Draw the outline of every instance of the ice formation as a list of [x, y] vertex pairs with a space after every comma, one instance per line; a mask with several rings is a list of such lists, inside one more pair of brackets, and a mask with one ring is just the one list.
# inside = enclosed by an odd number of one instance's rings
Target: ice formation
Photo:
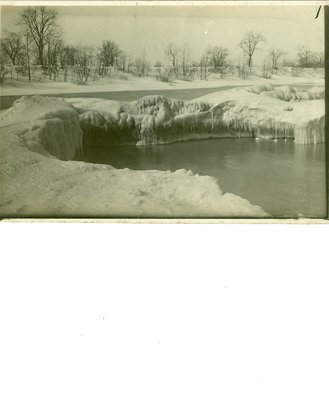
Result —
[[159, 144], [185, 140], [218, 137], [247, 137], [279, 139], [295, 139], [296, 143], [318, 143], [324, 141], [324, 88], [314, 88], [303, 91], [299, 91], [287, 85], [275, 89], [270, 83], [261, 85], [216, 92], [188, 102], [181, 101], [160, 96], [150, 96], [128, 103], [97, 99], [68, 99], [79, 111], [81, 126], [85, 133], [84, 137], [87, 143], [110, 145], [115, 144], [135, 144], [140, 145]]
[[[4, 146], [14, 142], [21, 148], [26, 146], [28, 149], [41, 154], [48, 154], [62, 160], [69, 160], [73, 158], [77, 151], [82, 150], [82, 143], [83, 133], [80, 127], [79, 119], [73, 106], [63, 100], [38, 96], [28, 97], [24, 96], [18, 100], [14, 104], [3, 116], [1, 126], [3, 133], [1, 150], [4, 151]], [[12, 133], [9, 128], [14, 125], [18, 128]], [[10, 149], [7, 149], [11, 156], [15, 156], [15, 154], [11, 154]]]
[[[1, 196], [0, 213], [2, 217], [191, 217], [265, 217], [269, 216], [262, 209], [233, 194], [222, 192], [216, 180], [212, 177], [195, 175], [190, 171], [180, 170], [175, 172], [163, 171], [133, 171], [128, 169], [118, 170], [108, 165], [91, 164], [74, 161], [69, 161], [81, 147], [83, 134], [79, 124], [79, 115], [75, 108], [64, 100], [34, 96], [22, 98], [1, 116]], [[103, 112], [101, 104], [80, 114], [80, 122], [110, 131], [114, 128], [113, 136], [119, 127], [124, 130], [134, 129], [128, 108], [133, 107], [153, 107], [144, 101], [131, 105], [112, 104], [111, 112]], [[167, 122], [167, 112], [175, 113], [179, 103], [169, 101], [170, 110], [160, 105], [167, 100], [163, 100], [159, 106], [158, 119], [152, 114], [142, 123], [145, 117], [142, 113], [134, 121], [149, 130], [149, 126], [155, 127], [161, 118]]]
[[191, 171], [182, 170], [174, 172], [117, 170], [109, 166], [70, 161], [84, 146], [133, 144], [144, 145], [214, 137], [254, 137], [258, 139], [294, 139], [296, 143], [306, 144], [324, 142], [325, 133], [323, 89], [319, 88], [299, 91], [287, 86], [274, 88], [269, 84], [259, 86], [221, 91], [187, 102], [160, 96], [148, 96], [133, 102], [122, 102], [88, 98], [61, 100], [57, 98], [34, 97], [23, 97], [1, 116], [1, 216], [35, 216], [150, 217], [263, 217], [267, 215], [262, 209], [235, 195], [222, 193], [215, 179], [211, 177], [194, 175]]

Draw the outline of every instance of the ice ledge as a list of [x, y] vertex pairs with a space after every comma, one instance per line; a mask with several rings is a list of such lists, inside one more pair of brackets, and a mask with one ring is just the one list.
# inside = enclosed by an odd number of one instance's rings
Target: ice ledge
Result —
[[302, 92], [288, 86], [275, 89], [269, 84], [254, 87], [216, 92], [189, 102], [180, 101], [162, 96], [148, 96], [133, 102], [127, 103], [102, 99], [84, 98], [68, 99], [79, 111], [81, 126], [85, 133], [85, 143], [93, 143], [97, 140], [104, 145], [132, 144], [143, 145], [153, 145], [193, 139], [231, 137], [250, 137], [272, 139], [294, 139], [296, 143], [305, 144], [325, 142], [324, 117], [324, 92], [322, 88], [313, 88]]

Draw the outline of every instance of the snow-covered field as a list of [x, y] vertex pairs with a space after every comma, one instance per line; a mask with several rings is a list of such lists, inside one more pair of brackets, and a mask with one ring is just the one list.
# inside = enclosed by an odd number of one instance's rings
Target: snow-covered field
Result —
[[1, 120], [1, 160], [2, 164], [1, 191], [1, 215], [15, 217], [71, 217], [75, 216], [84, 217], [264, 217], [269, 216], [262, 209], [231, 193], [223, 194], [214, 177], [193, 175], [192, 171], [180, 170], [175, 172], [118, 170], [109, 166], [69, 161], [82, 146], [82, 132], [79, 125], [79, 117], [77, 111], [63, 99], [35, 97], [22, 97], [11, 109], [3, 113]]
[[271, 79], [266, 79], [259, 76], [251, 75], [248, 79], [244, 79], [234, 76], [229, 76], [222, 80], [217, 74], [211, 75], [208, 80], [203, 80], [183, 81], [177, 80], [169, 83], [156, 80], [154, 77], [145, 77], [137, 78], [131, 75], [126, 80], [116, 78], [108, 79], [100, 79], [96, 81], [90, 81], [83, 85], [80, 85], [69, 82], [53, 82], [49, 81], [39, 82], [30, 82], [23, 80], [7, 79], [0, 87], [0, 92], [1, 96], [42, 94], [75, 93], [102, 92], [115, 91], [172, 90], [206, 88], [235, 86], [247, 86], [271, 82], [274, 85], [296, 85], [300, 84], [317, 85], [324, 85], [323, 71], [313, 71], [311, 68], [310, 71], [303, 71], [297, 76], [291, 76], [291, 74], [284, 73], [272, 75]]

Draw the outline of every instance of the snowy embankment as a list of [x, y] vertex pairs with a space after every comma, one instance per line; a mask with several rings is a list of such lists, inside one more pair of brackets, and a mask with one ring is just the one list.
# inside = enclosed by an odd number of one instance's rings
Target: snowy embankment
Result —
[[271, 84], [262, 85], [216, 92], [188, 102], [172, 99], [162, 96], [148, 96], [129, 103], [101, 99], [87, 98], [66, 99], [79, 111], [81, 127], [84, 131], [84, 140], [86, 145], [117, 145], [122, 144], [153, 145], [193, 139], [235, 137], [253, 137], [261, 139], [294, 139], [296, 143], [308, 144], [324, 142], [325, 135], [324, 122], [324, 88], [313, 88], [303, 91], [299, 91], [289, 86], [283, 86], [274, 89]]
[[[34, 96], [29, 98], [23, 97], [1, 116], [1, 216], [12, 217], [134, 217], [264, 217], [269, 216], [260, 207], [251, 205], [248, 201], [230, 193], [223, 194], [215, 179], [211, 177], [194, 175], [191, 171], [179, 170], [175, 172], [118, 170], [108, 165], [90, 164], [82, 162], [70, 161], [81, 148], [83, 139], [83, 133], [79, 124], [79, 116], [75, 108], [64, 100]], [[123, 122], [128, 124], [128, 117], [122, 117]]]

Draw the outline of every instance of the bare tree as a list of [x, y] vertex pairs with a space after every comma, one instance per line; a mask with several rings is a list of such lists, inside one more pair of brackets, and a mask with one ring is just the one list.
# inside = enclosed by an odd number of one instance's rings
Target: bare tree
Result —
[[220, 72], [222, 78], [225, 71], [228, 66], [227, 60], [228, 54], [228, 49], [223, 47], [220, 47], [216, 46], [210, 50], [210, 62], [216, 71]]
[[239, 60], [239, 61], [236, 67], [238, 71], [239, 76], [240, 78], [245, 80], [248, 79], [250, 73], [250, 69], [246, 63], [246, 61], [244, 58], [243, 60]]
[[63, 69], [67, 66], [70, 65], [70, 66], [74, 66], [76, 57], [77, 50], [76, 47], [68, 45], [65, 46], [61, 48], [60, 56], [60, 60], [61, 66]]
[[281, 50], [273, 48], [269, 53], [270, 60], [271, 64], [271, 68], [275, 70], [277, 70], [278, 69], [279, 59], [286, 53]]
[[322, 52], [316, 52], [318, 53], [313, 53], [313, 66], [316, 67], [324, 67], [324, 53]]
[[207, 79], [208, 69], [210, 62], [211, 54], [211, 50], [209, 47], [202, 56], [200, 60], [200, 78], [203, 79]]
[[147, 60], [146, 58], [145, 51], [144, 51], [142, 56], [137, 58], [135, 61], [135, 72], [138, 77], [140, 77], [147, 76], [149, 72], [151, 65]]
[[169, 43], [165, 50], [165, 54], [167, 59], [170, 61], [171, 65], [175, 71], [177, 71], [179, 54], [179, 49], [173, 43]]
[[249, 31], [251, 32], [246, 33], [242, 40], [239, 42], [239, 46], [243, 51], [247, 57], [247, 59], [248, 67], [251, 68], [252, 64], [252, 58], [257, 47], [261, 42], [266, 42], [266, 40], [262, 34], [260, 33], [256, 33], [253, 31]]
[[102, 45], [100, 49], [99, 58], [102, 63], [105, 67], [112, 66], [116, 65], [120, 51], [119, 47], [114, 41], [106, 40], [108, 41], [103, 41]]
[[313, 57], [313, 53], [311, 50], [307, 49], [303, 46], [299, 46], [297, 55], [298, 63], [300, 67], [310, 67], [312, 64], [314, 60]]
[[186, 79], [188, 77], [189, 69], [191, 62], [191, 51], [190, 46], [188, 43], [184, 43], [184, 44], [181, 49], [181, 59], [182, 71], [183, 77]]
[[91, 73], [91, 67], [93, 63], [94, 53], [94, 48], [92, 47], [83, 47], [79, 45], [80, 46], [76, 46], [75, 70], [77, 75], [77, 82], [80, 83], [86, 83]]
[[54, 35], [58, 31], [56, 22], [57, 18], [57, 12], [49, 7], [41, 6], [43, 7], [31, 7], [24, 9], [20, 16], [20, 23], [25, 29], [28, 33], [37, 47], [39, 64], [43, 67], [44, 65], [44, 51], [46, 45]]
[[45, 62], [48, 74], [51, 80], [52, 74], [55, 81], [58, 74], [58, 66], [60, 63], [60, 57], [62, 50], [64, 46], [63, 41], [60, 37], [55, 36], [49, 40], [47, 44], [47, 47], [45, 53]]
[[117, 59], [118, 68], [123, 71], [126, 71], [128, 59], [128, 54], [123, 50], [121, 50], [118, 55], [118, 61]]
[[271, 77], [271, 64], [269, 60], [267, 59], [265, 59], [262, 66], [262, 77], [268, 79], [272, 78]]
[[3, 82], [5, 77], [9, 72], [8, 64], [7, 60], [8, 56], [3, 52], [1, 52], [0, 55], [0, 83], [2, 83]]
[[126, 69], [127, 70], [125, 71], [129, 73], [133, 64], [133, 58], [131, 54], [129, 52], [127, 55]]
[[31, 41], [30, 33], [28, 29], [25, 29], [24, 34], [23, 32], [24, 42], [25, 40], [24, 46], [25, 52], [26, 64], [28, 76], [29, 81], [31, 81], [31, 69], [30, 56], [32, 44]]
[[2, 39], [1, 40], [1, 50], [5, 52], [11, 61], [14, 67], [16, 65], [17, 59], [19, 55], [22, 51], [24, 46], [23, 44], [23, 40], [22, 35], [19, 34], [14, 32], [7, 32], [5, 31], [6, 36]]

